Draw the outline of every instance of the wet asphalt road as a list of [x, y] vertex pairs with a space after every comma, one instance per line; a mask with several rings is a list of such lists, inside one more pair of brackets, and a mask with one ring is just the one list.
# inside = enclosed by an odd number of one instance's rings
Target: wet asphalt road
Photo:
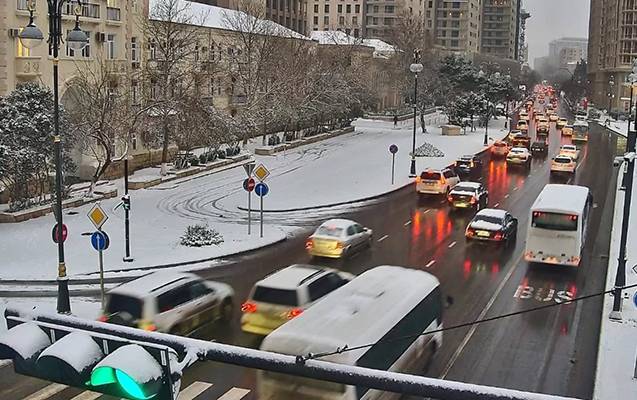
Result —
[[[609, 243], [616, 173], [611, 166], [617, 139], [591, 124], [590, 141], [582, 150], [577, 172], [568, 182], [587, 186], [592, 190], [595, 204], [583, 260], [579, 268], [528, 265], [522, 258], [531, 205], [545, 184], [558, 181], [549, 177], [550, 156], [557, 154], [560, 144], [570, 143], [570, 138], [562, 138], [551, 123], [549, 158], [534, 158], [530, 172], [507, 166], [503, 160], [486, 159], [481, 180], [489, 190], [489, 206], [506, 209], [519, 219], [518, 242], [506, 249], [465, 243], [464, 230], [472, 213], [450, 213], [443, 198], [418, 199], [412, 187], [399, 191], [374, 204], [349, 211], [341, 216], [354, 219], [374, 229], [374, 247], [343, 261], [311, 260], [304, 250], [305, 234], [298, 235], [277, 246], [237, 258], [200, 274], [206, 278], [226, 282], [235, 287], [237, 304], [234, 321], [228, 325], [217, 323], [204, 328], [197, 336], [222, 342], [256, 347], [259, 341], [240, 332], [238, 305], [244, 300], [255, 281], [280, 268], [295, 263], [311, 263], [337, 267], [352, 273], [360, 273], [375, 266], [386, 264], [407, 266], [427, 271], [437, 276], [445, 294], [454, 297], [454, 304], [445, 311], [444, 324], [448, 326], [529, 308], [542, 304], [556, 304], [573, 297], [603, 290]], [[443, 345], [427, 375], [461, 381], [584, 398], [592, 396], [602, 300], [596, 299], [529, 313], [476, 326], [445, 332]], [[196, 399], [216, 399], [232, 387], [254, 389], [255, 371], [214, 363], [201, 363], [192, 367], [184, 378], [183, 387], [194, 381], [210, 382], [214, 385]], [[16, 376], [6, 367], [0, 370], [0, 398], [20, 399], [48, 383]], [[82, 391], [68, 388], [49, 399], [68, 400]], [[244, 399], [257, 398], [252, 391]]]

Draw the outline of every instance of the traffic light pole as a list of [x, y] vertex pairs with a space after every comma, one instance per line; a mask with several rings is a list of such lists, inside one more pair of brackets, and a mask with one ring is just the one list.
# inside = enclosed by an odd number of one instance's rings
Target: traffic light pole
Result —
[[131, 262], [134, 260], [131, 256], [130, 245], [130, 207], [129, 184], [129, 174], [128, 155], [125, 156], [124, 163], [124, 195], [123, 202], [124, 200], [125, 220], [125, 256], [123, 259], [124, 262]]

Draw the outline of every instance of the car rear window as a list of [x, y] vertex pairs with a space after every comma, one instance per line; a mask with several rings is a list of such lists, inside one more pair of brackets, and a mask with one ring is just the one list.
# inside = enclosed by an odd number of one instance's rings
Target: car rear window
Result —
[[326, 226], [321, 226], [317, 229], [316, 234], [320, 235], [336, 237], [341, 237], [344, 230], [344, 229], [340, 227]]
[[107, 303], [106, 310], [108, 314], [123, 313], [128, 313], [134, 319], [140, 319], [142, 314], [142, 300], [134, 297], [118, 294], [109, 294]]
[[257, 285], [254, 293], [252, 297], [254, 301], [273, 304], [289, 306], [297, 306], [298, 304], [297, 290], [271, 288]]
[[571, 163], [571, 159], [566, 157], [557, 157], [553, 160], [558, 163]]
[[441, 177], [440, 172], [430, 172], [424, 171], [426, 172], [422, 172], [420, 178], [423, 180], [440, 180]]
[[470, 160], [458, 160], [456, 163], [461, 166], [468, 166], [470, 165], [472, 161]]
[[474, 222], [478, 221], [482, 221], [490, 223], [502, 225], [503, 223], [503, 219], [498, 217], [487, 215], [476, 215], [474, 219]]

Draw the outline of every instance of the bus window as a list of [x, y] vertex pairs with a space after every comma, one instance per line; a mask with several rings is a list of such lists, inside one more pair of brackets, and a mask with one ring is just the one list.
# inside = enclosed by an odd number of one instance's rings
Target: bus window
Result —
[[537, 211], [533, 213], [532, 226], [538, 228], [566, 231], [576, 231], [578, 226], [578, 216], [576, 215], [542, 212]]

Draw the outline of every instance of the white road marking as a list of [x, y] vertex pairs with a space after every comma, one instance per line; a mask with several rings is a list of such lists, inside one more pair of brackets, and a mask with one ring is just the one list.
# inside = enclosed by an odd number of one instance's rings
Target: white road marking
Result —
[[496, 203], [494, 206], [494, 208], [497, 208], [498, 207], [500, 203]]
[[383, 236], [377, 240], [377, 242], [381, 242], [389, 237], [387, 236], [389, 235], [385, 235]]
[[233, 388], [220, 397], [219, 398], [218, 400], [239, 400], [246, 396], [250, 391], [251, 390], [246, 389], [233, 387]]
[[86, 391], [72, 398], [71, 400], [95, 400], [104, 395], [101, 393], [90, 391]]
[[428, 262], [425, 267], [428, 268], [432, 266], [436, 261], [437, 260], [432, 260]]
[[191, 384], [179, 393], [177, 400], [191, 400], [198, 396], [212, 386], [212, 384], [207, 382], [196, 381]]
[[[506, 275], [492, 296], [489, 301], [476, 320], [480, 320], [484, 318], [492, 306], [502, 290], [512, 275], [523, 256], [523, 254], [521, 254], [514, 264], [510, 268]], [[440, 377], [442, 380], [446, 377], [453, 365], [457, 360], [467, 344], [477, 329], [478, 325], [474, 324], [470, 329], [458, 348], [457, 348], [443, 372]]]
[[406, 222], [405, 221], [404, 226], [407, 226], [411, 224], [413, 222], [410, 220]]
[[507, 194], [503, 197], [508, 198], [509, 198], [510, 194]]
[[518, 187], [515, 187], [514, 186], [513, 191], [517, 191], [518, 189]]
[[431, 211], [431, 209], [428, 209], [424, 211], [423, 214], [425, 214]]
[[455, 241], [454, 241], [448, 245], [448, 248], [451, 248], [455, 246], [457, 242]]
[[69, 387], [61, 384], [53, 383], [34, 393], [33, 393], [22, 400], [43, 400], [47, 399]]

